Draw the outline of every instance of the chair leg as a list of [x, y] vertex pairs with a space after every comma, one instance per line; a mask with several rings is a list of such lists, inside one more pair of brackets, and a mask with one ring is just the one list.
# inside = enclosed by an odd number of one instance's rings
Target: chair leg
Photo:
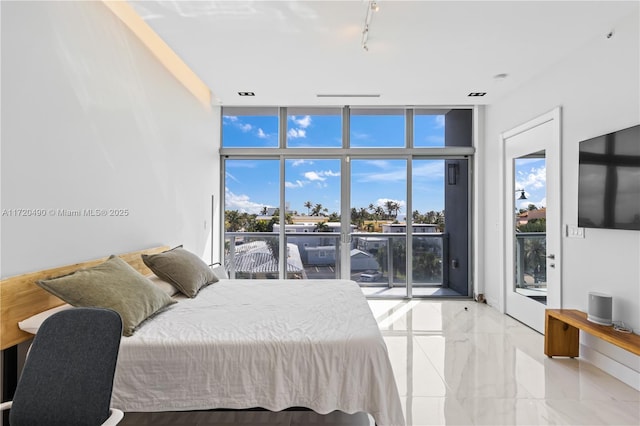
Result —
[[124, 413], [120, 410], [119, 409], [111, 408], [110, 411], [110, 417], [104, 422], [103, 422], [102, 426], [114, 426], [118, 424], [123, 418], [124, 417]]

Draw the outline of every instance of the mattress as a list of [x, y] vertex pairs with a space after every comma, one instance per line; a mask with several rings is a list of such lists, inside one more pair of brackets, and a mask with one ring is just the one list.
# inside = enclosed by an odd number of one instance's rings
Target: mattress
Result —
[[260, 407], [276, 412], [291, 407], [305, 407], [322, 414], [338, 410], [348, 413], [365, 412], [371, 414], [378, 425], [403, 425], [404, 421], [397, 388], [385, 344], [368, 304], [357, 283], [347, 280], [222, 280], [205, 288], [193, 299], [183, 299], [145, 322], [131, 337], [123, 337], [114, 382], [112, 406], [130, 412], [182, 411], [221, 408], [242, 409]]

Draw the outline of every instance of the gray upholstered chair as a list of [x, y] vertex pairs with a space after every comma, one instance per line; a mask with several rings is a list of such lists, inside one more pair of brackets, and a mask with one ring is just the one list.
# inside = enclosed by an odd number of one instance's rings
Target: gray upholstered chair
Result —
[[122, 330], [122, 320], [116, 311], [96, 308], [75, 308], [56, 313], [48, 318], [39, 329], [30, 349], [12, 401], [2, 403], [2, 409], [10, 408], [9, 419], [11, 426], [44, 425], [48, 426], [101, 425], [116, 425], [123, 417], [122, 411], [110, 408], [112, 389]]

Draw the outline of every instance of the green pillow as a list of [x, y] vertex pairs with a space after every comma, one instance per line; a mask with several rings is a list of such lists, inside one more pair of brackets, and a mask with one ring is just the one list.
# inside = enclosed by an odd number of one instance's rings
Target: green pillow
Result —
[[199, 290], [206, 285], [217, 282], [218, 279], [211, 269], [201, 258], [179, 246], [159, 254], [149, 255], [142, 254], [142, 260], [156, 275], [164, 280], [173, 284], [181, 292], [187, 296], [192, 298], [196, 296]]
[[112, 309], [120, 314], [123, 324], [123, 335], [130, 336], [143, 321], [168, 306], [176, 302], [164, 292], [119, 257], [112, 255], [107, 261], [94, 267], [78, 270], [68, 275], [50, 279], [36, 281], [39, 286], [70, 304], [77, 307], [99, 307]]

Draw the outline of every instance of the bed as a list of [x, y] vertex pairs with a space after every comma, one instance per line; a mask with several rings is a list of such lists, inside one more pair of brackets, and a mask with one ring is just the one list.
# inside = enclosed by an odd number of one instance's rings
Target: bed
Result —
[[[379, 425], [403, 425], [404, 420], [397, 390], [386, 347], [366, 300], [357, 284], [348, 280], [223, 280], [202, 289], [195, 298], [177, 297], [178, 301], [145, 321], [132, 336], [123, 337], [114, 383], [113, 406], [127, 412], [185, 411], [223, 408], [242, 409], [257, 407], [278, 411], [292, 407], [305, 407], [322, 414], [338, 410], [348, 413], [368, 412]], [[63, 303], [31, 288], [37, 286], [22, 276], [21, 285], [4, 279], [1, 286], [3, 328], [28, 316]], [[22, 300], [20, 319], [5, 304], [19, 301], [18, 289], [28, 289], [39, 307], [27, 313]], [[123, 256], [143, 274], [150, 272], [137, 261], [140, 251]], [[2, 345], [16, 342], [10, 336], [23, 333], [11, 327], [8, 336], [3, 329]], [[161, 252], [166, 246], [144, 251], [148, 253]], [[45, 276], [57, 275], [49, 270]]]

